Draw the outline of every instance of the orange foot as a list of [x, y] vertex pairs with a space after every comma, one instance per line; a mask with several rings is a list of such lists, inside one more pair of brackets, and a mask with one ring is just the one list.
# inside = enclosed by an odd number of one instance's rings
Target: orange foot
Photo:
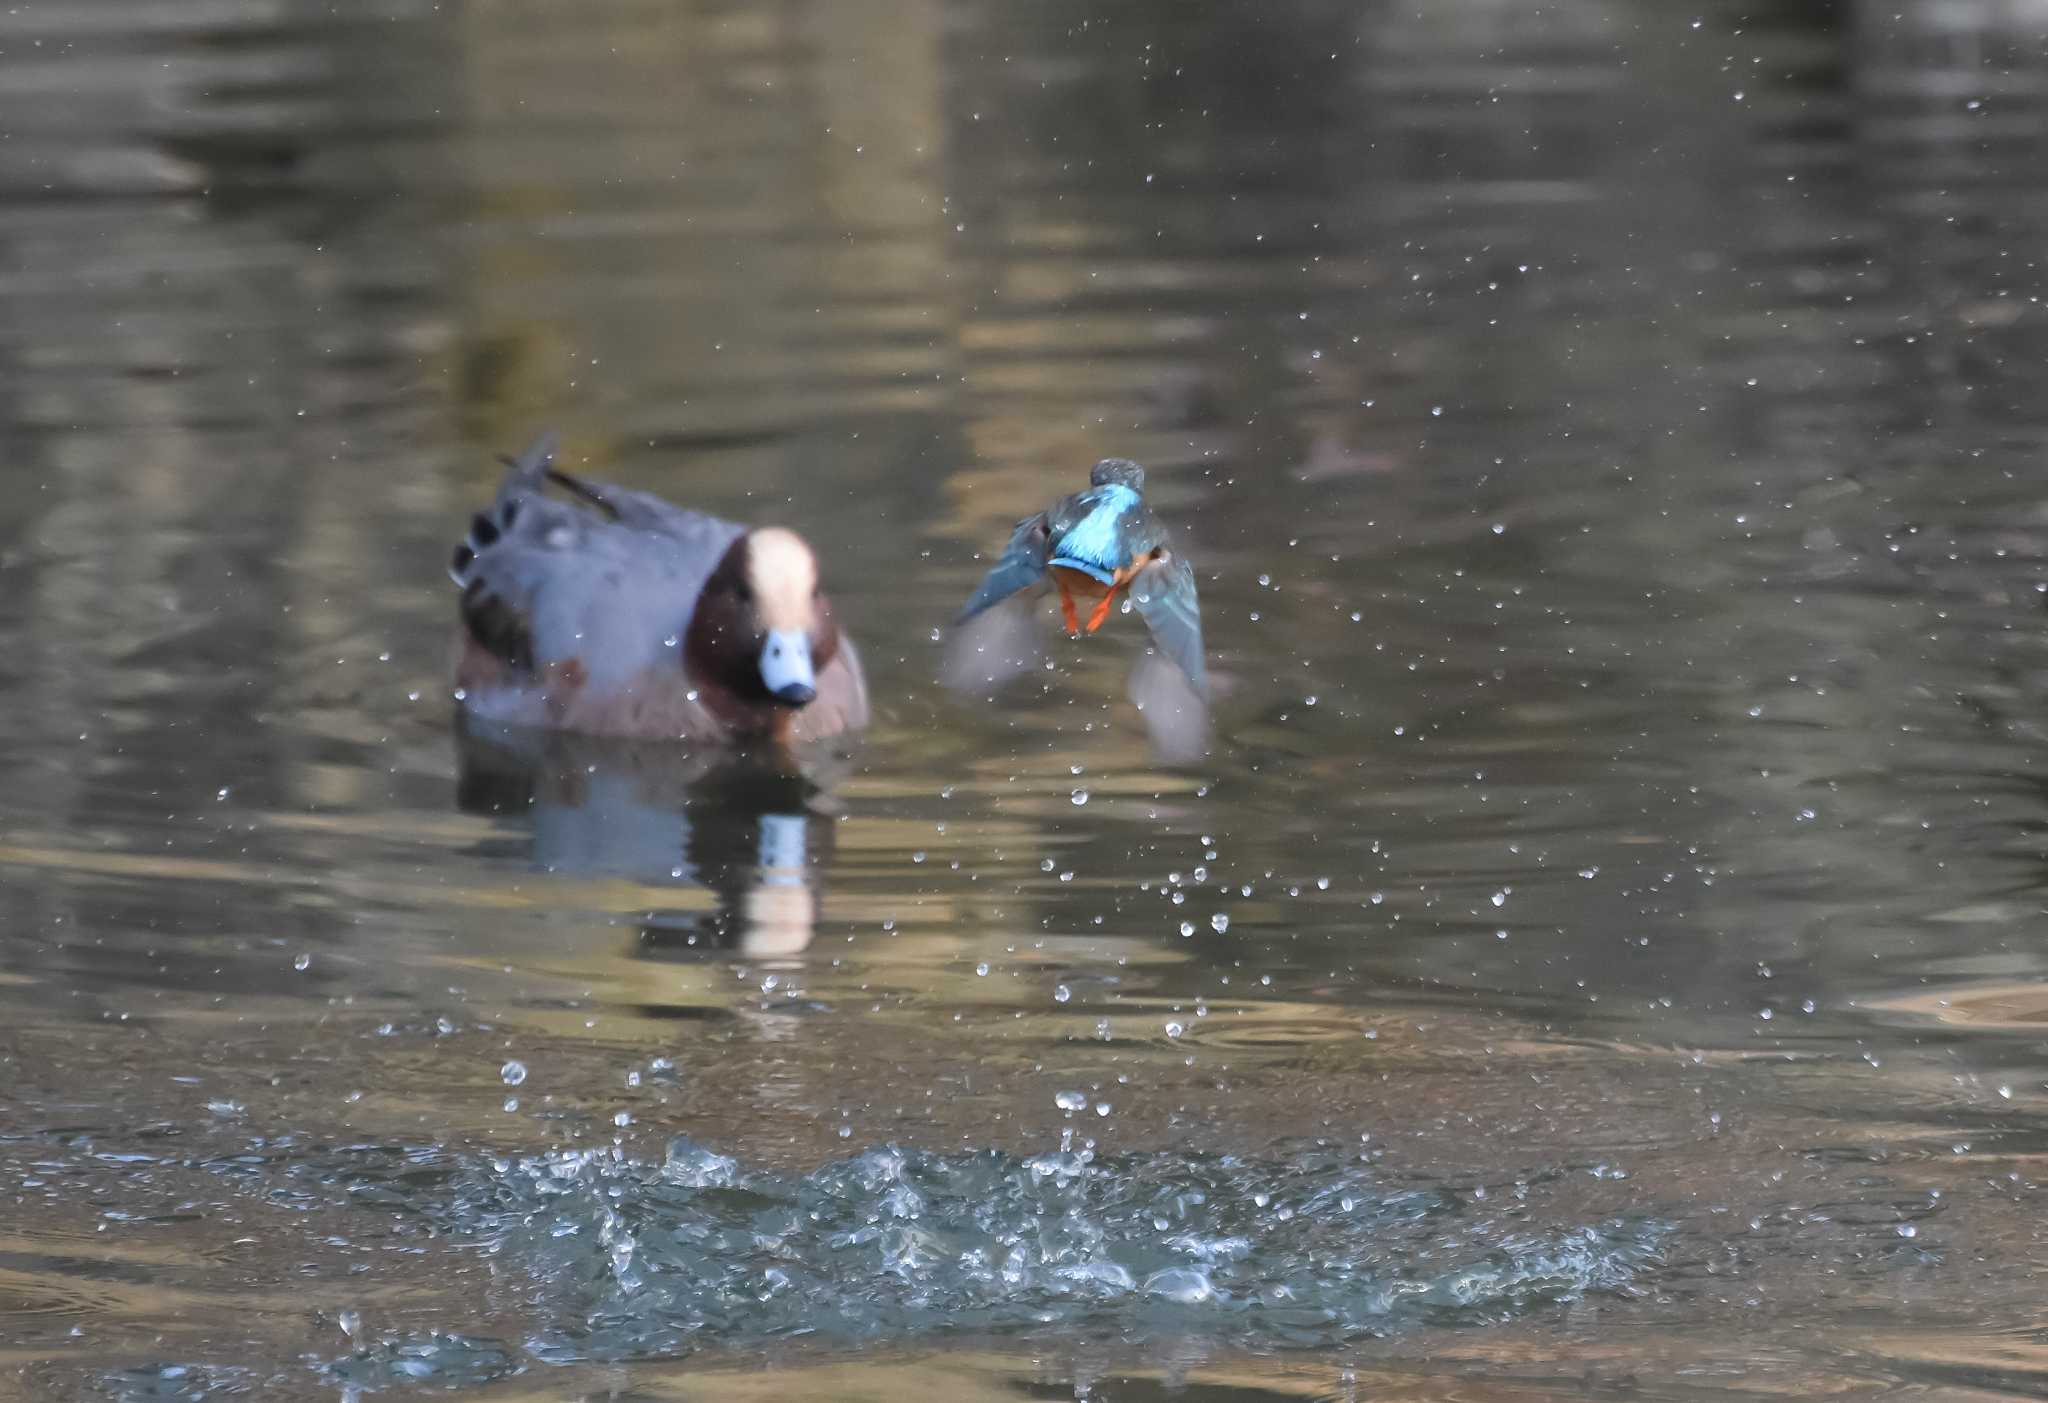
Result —
[[[1115, 588], [1113, 587], [1102, 596], [1086, 623], [1085, 628], [1087, 632], [1094, 633], [1106, 620], [1115, 597]], [[1070, 617], [1070, 632], [1072, 631]]]
[[1065, 627], [1069, 637], [1077, 637], [1081, 630], [1075, 605], [1065, 581], [1062, 579], [1059, 583], [1060, 600]]

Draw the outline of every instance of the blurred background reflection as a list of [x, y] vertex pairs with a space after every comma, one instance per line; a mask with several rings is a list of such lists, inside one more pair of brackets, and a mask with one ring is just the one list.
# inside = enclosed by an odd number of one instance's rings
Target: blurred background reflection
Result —
[[[1, 1364], [30, 1396], [287, 1396], [392, 1382], [399, 1339], [477, 1337], [442, 1379], [476, 1386], [559, 1358], [520, 1345], [559, 1325], [520, 1267], [428, 1283], [349, 1203], [413, 1213], [483, 1156], [612, 1143], [654, 1165], [672, 1133], [792, 1173], [892, 1140], [950, 1154], [1053, 1146], [1277, 1155], [1300, 1137], [1367, 1149], [1387, 1181], [1457, 1196], [1529, 1175], [1572, 1185], [1538, 1227], [1648, 1214], [1676, 1234], [1625, 1291], [1486, 1306], [1487, 1325], [1288, 1355], [1219, 1345], [1187, 1321], [1021, 1345], [956, 1320], [855, 1358], [786, 1358], [804, 1386], [1348, 1396], [1384, 1388], [1518, 1398], [1625, 1377], [1682, 1397], [1746, 1388], [2039, 1389], [2033, 1171], [2047, 1134], [2048, 668], [2044, 250], [2048, 250], [2048, 8], [2036, 0], [1659, 6], [1632, 0], [1179, 6], [976, 1], [68, 0], [0, 14], [0, 1064]], [[800, 777], [647, 748], [456, 733], [447, 696], [447, 549], [511, 451], [550, 424], [576, 469], [809, 534], [868, 664], [879, 721], [864, 745]], [[951, 617], [1011, 525], [1115, 454], [1147, 464], [1148, 496], [1198, 561], [1218, 699], [1206, 755], [1162, 758], [1126, 693], [1139, 629], [1068, 643], [992, 702], [939, 687]], [[614, 1339], [635, 1388], [745, 1394], [712, 1345], [689, 1378]], [[411, 1164], [368, 1190], [336, 1146]]]

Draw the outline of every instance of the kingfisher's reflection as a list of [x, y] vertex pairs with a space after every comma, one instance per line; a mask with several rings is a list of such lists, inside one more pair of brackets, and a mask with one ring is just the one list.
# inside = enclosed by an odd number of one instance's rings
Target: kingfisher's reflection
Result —
[[648, 959], [679, 958], [694, 950], [731, 949], [752, 957], [796, 953], [807, 947], [814, 933], [818, 896], [815, 880], [833, 841], [824, 758], [795, 773], [726, 752], [690, 753], [677, 746], [499, 728], [468, 720], [458, 725], [458, 806], [467, 812], [527, 818], [531, 826], [533, 862], [549, 872], [624, 876], [653, 885], [709, 890], [716, 898], [712, 909], [656, 909], [640, 927], [639, 954]]

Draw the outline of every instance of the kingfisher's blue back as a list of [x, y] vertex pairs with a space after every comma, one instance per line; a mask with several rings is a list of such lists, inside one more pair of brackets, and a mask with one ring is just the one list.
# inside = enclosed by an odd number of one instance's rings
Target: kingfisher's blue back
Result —
[[1077, 495], [1073, 503], [1085, 513], [1057, 539], [1051, 565], [1080, 570], [1106, 584], [1113, 582], [1119, 572], [1132, 562], [1132, 543], [1125, 528], [1125, 518], [1141, 505], [1140, 493], [1123, 484], [1108, 484]]
[[1170, 547], [1168, 530], [1151, 516], [1143, 499], [1144, 469], [1125, 459], [1104, 459], [1091, 468], [1088, 487], [1017, 523], [1008, 544], [959, 615], [962, 624], [1002, 601], [1044, 585], [1052, 571], [1084, 573], [1100, 584], [1094, 612], [1082, 626], [1064, 572], [1056, 580], [1069, 634], [1094, 633], [1122, 591], [1143, 619], [1159, 650], [1179, 666], [1198, 697], [1206, 698], [1207, 684], [1196, 583], [1192, 565]]

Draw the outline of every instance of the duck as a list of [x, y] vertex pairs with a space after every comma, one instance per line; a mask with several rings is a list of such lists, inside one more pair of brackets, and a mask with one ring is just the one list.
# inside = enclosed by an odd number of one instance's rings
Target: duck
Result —
[[455, 695], [469, 722], [645, 740], [682, 740], [793, 747], [862, 730], [870, 718], [867, 685], [858, 654], [820, 586], [816, 553], [800, 534], [783, 526], [747, 526], [679, 507], [653, 494], [574, 476], [554, 466], [559, 441], [551, 432], [511, 459], [493, 502], [473, 517], [448, 571], [460, 593], [454, 676]]
[[1091, 468], [1088, 487], [1019, 522], [1004, 551], [957, 616], [962, 625], [1015, 595], [1050, 584], [1057, 589], [1065, 628], [1071, 638], [1094, 633], [1104, 624], [1120, 595], [1142, 616], [1159, 651], [1177, 665], [1197, 697], [1207, 700], [1208, 688], [1197, 587], [1192, 563], [1174, 548], [1168, 529], [1151, 514], [1143, 497], [1144, 469], [1127, 459], [1104, 459]]

